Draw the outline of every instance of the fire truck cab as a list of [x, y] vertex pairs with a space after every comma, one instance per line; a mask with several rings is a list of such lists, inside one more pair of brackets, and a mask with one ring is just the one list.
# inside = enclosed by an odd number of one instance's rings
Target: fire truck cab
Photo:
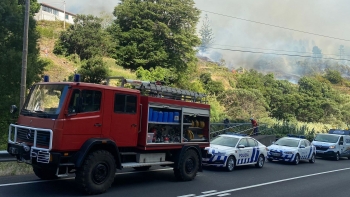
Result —
[[[206, 104], [205, 95], [194, 92], [163, 86], [157, 83], [123, 79], [121, 87], [78, 82], [41, 82], [33, 85], [27, 98], [22, 108], [17, 122], [10, 125], [7, 151], [19, 161], [32, 165], [34, 173], [40, 178], [47, 180], [66, 176], [70, 173], [75, 173], [75, 180], [86, 194], [97, 194], [105, 192], [112, 184], [117, 169], [130, 168], [137, 170], [148, 170], [152, 165], [171, 166], [177, 179], [183, 181], [189, 181], [195, 178], [197, 172], [202, 170], [202, 156], [205, 147], [209, 146], [209, 130], [210, 106]], [[124, 88], [125, 83], [131, 83], [134, 88]]]

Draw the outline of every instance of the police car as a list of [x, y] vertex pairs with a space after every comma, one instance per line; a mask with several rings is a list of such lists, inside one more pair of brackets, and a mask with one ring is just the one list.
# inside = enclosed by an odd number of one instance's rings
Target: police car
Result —
[[309, 142], [304, 136], [298, 136], [290, 135], [287, 137], [283, 137], [278, 140], [272, 145], [267, 147], [268, 150], [267, 155], [267, 160], [270, 161], [276, 160], [290, 162], [296, 165], [299, 164], [300, 160], [307, 160], [311, 163], [315, 163], [316, 151], [316, 147]]
[[205, 147], [206, 153], [203, 157], [202, 162], [203, 166], [207, 166], [224, 167], [228, 171], [234, 170], [235, 166], [250, 165], [254, 164], [256, 167], [261, 168], [264, 166], [266, 155], [267, 157], [267, 151], [266, 146], [262, 144], [258, 141], [253, 138], [246, 136], [234, 135], [228, 134], [224, 134], [216, 137], [210, 143], [210, 147]]

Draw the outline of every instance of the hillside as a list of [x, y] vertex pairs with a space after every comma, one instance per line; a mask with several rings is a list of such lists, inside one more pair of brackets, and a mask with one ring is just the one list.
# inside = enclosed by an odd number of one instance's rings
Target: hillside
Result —
[[[262, 73], [254, 71], [254, 72], [241, 68], [235, 70], [211, 61], [204, 57], [198, 57], [196, 72], [191, 73], [191, 83], [198, 88], [198, 84], [201, 75], [208, 74], [214, 82], [222, 83], [223, 87], [225, 91], [232, 91], [233, 94], [237, 89], [237, 84], [242, 87], [258, 89], [265, 94], [263, 99], [268, 99], [273, 95], [267, 95], [264, 85], [258, 83], [267, 83], [263, 80], [269, 80], [266, 71]], [[44, 74], [50, 75], [50, 81], [61, 81], [68, 80], [81, 65], [79, 58], [75, 55], [66, 57], [53, 54], [54, 45], [57, 40], [62, 29], [62, 23], [56, 22], [39, 21], [37, 28], [41, 35], [39, 42], [40, 49], [42, 58], [49, 63]], [[239, 118], [229, 112], [232, 106], [224, 104], [225, 102], [219, 102], [217, 97], [214, 95], [209, 97], [209, 101], [212, 106], [212, 121], [220, 121], [231, 114], [231, 119]], [[137, 78], [135, 73], [116, 64], [114, 59], [110, 58], [104, 58], [109, 70], [110, 76], [122, 76], [126, 78], [133, 79]], [[328, 128], [345, 127], [345, 125], [342, 121], [334, 119], [326, 118], [329, 124], [317, 123], [308, 123], [309, 127], [320, 131]], [[350, 82], [344, 79], [341, 83], [337, 84], [326, 83], [333, 89], [341, 94], [343, 99], [350, 95]], [[263, 115], [256, 115], [260, 120], [271, 125], [280, 123], [281, 122]], [[291, 78], [289, 83], [293, 91], [297, 91], [298, 87], [297, 83], [294, 78]], [[245, 121], [249, 117], [252, 109], [243, 109], [246, 113], [240, 114]], [[273, 83], [277, 83], [281, 73], [276, 72]], [[326, 81], [319, 73], [315, 80], [322, 81]], [[241, 110], [242, 103], [236, 103], [237, 110]], [[254, 101], [257, 105], [253, 109], [257, 110], [259, 99]], [[298, 125], [304, 125], [305, 123], [293, 121]], [[341, 110], [345, 110], [347, 106], [342, 104]], [[277, 102], [282, 102], [282, 108], [284, 108], [283, 99]], [[112, 85], [117, 85], [112, 80]], [[201, 83], [202, 89], [205, 85]], [[249, 102], [247, 99], [242, 102]], [[304, 106], [309, 106], [306, 102]], [[334, 108], [335, 111], [340, 109]], [[272, 112], [267, 111], [267, 114]], [[335, 104], [330, 103], [331, 106]], [[271, 88], [276, 88], [272, 86]], [[265, 101], [260, 101], [264, 103]]]
[[[68, 80], [70, 76], [74, 74], [76, 70], [80, 67], [81, 62], [78, 57], [73, 55], [68, 57], [54, 55], [53, 51], [55, 43], [59, 37], [61, 31], [63, 31], [63, 22], [41, 21], [37, 21], [37, 28], [41, 35], [41, 37], [38, 44], [40, 49], [40, 54], [42, 58], [49, 63], [45, 70], [44, 74], [50, 76], [50, 81], [61, 81]], [[127, 78], [136, 79], [136, 75], [128, 70], [116, 65], [114, 59], [108, 58], [104, 58], [110, 70], [111, 76], [123, 76]], [[66, 28], [69, 28], [69, 25], [66, 25]]]

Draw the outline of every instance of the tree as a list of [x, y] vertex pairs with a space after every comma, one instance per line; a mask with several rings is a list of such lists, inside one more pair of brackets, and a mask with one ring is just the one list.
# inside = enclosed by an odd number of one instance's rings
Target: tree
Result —
[[316, 58], [322, 58], [322, 51], [319, 47], [315, 46], [314, 46], [312, 50], [313, 54], [313, 57]]
[[77, 15], [74, 21], [74, 25], [71, 25], [67, 31], [62, 31], [59, 39], [56, 43], [53, 53], [61, 55], [65, 55], [78, 54], [82, 60], [86, 60], [95, 56], [107, 56], [113, 52], [115, 45], [107, 31], [103, 30], [101, 24], [103, 20], [100, 18], [90, 15]]
[[149, 69], [151, 70], [146, 70], [141, 67], [138, 68], [135, 73], [138, 79], [155, 82], [153, 81], [159, 81], [163, 82], [163, 85], [168, 85], [174, 76], [172, 70], [156, 66], [158, 67], [154, 68]]
[[206, 52], [207, 48], [211, 46], [214, 40], [214, 36], [212, 30], [211, 26], [210, 28], [210, 23], [207, 13], [204, 18], [202, 26], [199, 32], [201, 37], [201, 44], [199, 48], [202, 52]]
[[165, 68], [173, 68], [176, 75], [176, 81], [180, 81], [183, 76], [190, 67], [194, 67], [196, 62], [195, 52], [194, 48], [200, 44], [200, 40], [195, 34], [200, 11], [194, 7], [194, 0], [188, 0], [121, 0], [121, 3], [115, 8], [114, 13], [116, 19], [111, 32], [115, 40], [118, 40], [119, 44], [116, 48], [115, 58], [118, 60], [118, 64], [124, 67], [133, 70], [142, 67], [147, 70], [159, 66]]
[[324, 77], [333, 84], [340, 84], [338, 83], [342, 82], [342, 77], [340, 72], [335, 70], [326, 69], [326, 73]]
[[259, 90], [234, 89], [235, 90], [229, 90], [224, 92], [218, 96], [218, 99], [223, 106], [225, 107], [227, 115], [235, 119], [246, 119], [252, 116], [257, 117], [267, 117], [267, 112], [269, 108], [263, 96]]
[[82, 81], [90, 83], [100, 83], [108, 77], [109, 70], [102, 58], [103, 57], [94, 57], [87, 60], [83, 61], [81, 68], [77, 71], [82, 75]]
[[[8, 115], [8, 109], [11, 104], [19, 104], [22, 63], [23, 37], [24, 17], [25, 6], [22, 1], [9, 0], [1, 0], [0, 3], [0, 67], [1, 68], [0, 75], [0, 136], [3, 136], [6, 132], [8, 128], [8, 124], [12, 121]], [[39, 58], [39, 50], [37, 46], [39, 35], [36, 29], [36, 22], [33, 18], [34, 13], [38, 11], [39, 6], [36, 0], [31, 0], [31, 6], [29, 22], [28, 37], [27, 75], [27, 87], [29, 87], [35, 82], [40, 81], [40, 77], [44, 70], [46, 63]], [[5, 144], [4, 141], [0, 141], [0, 144]]]

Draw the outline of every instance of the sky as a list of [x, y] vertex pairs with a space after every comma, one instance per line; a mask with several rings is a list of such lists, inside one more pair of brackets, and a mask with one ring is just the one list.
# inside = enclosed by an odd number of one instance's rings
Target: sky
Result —
[[[334, 54], [337, 56], [331, 56], [325, 55], [326, 57], [339, 58], [339, 45], [345, 45], [345, 54], [348, 54], [350, 60], [350, 25], [349, 21], [350, 17], [350, 0], [194, 0], [198, 9], [202, 10], [201, 19], [207, 14], [214, 34], [213, 48], [229, 49], [249, 51], [291, 54], [298, 54], [293, 52], [284, 52], [287, 51], [299, 51], [312, 53], [312, 49], [315, 45], [320, 48], [323, 54]], [[119, 0], [66, 0], [66, 10], [76, 14], [93, 14], [98, 16], [101, 11], [112, 13], [114, 8], [118, 4]], [[215, 59], [223, 58], [229, 67], [237, 68], [240, 67], [250, 67], [258, 61], [268, 56], [267, 55], [255, 54], [244, 52], [211, 49], [205, 55]], [[327, 36], [325, 37], [298, 32], [255, 23], [205, 12], [203, 11], [208, 11], [239, 18], [282, 27]], [[268, 55], [277, 57], [278, 61], [285, 65], [282, 69], [288, 68], [288, 64], [293, 61], [290, 56], [282, 56]], [[63, 9], [63, 1], [57, 0], [37, 0], [41, 2]], [[202, 22], [200, 21], [197, 29], [200, 29]], [[332, 39], [327, 37], [334, 37], [342, 40]], [[308, 56], [312, 54], [299, 54]], [[266, 50], [268, 49], [273, 49], [276, 51]]]

